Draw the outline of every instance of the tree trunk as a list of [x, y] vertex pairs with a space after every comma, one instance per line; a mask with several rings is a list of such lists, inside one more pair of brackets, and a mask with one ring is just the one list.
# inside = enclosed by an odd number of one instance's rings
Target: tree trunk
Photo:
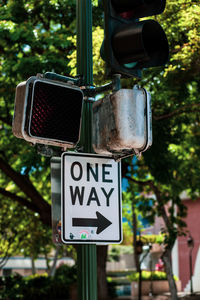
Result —
[[32, 271], [32, 275], [35, 275], [36, 273], [35, 262], [34, 257], [31, 257], [31, 263]]
[[56, 248], [56, 250], [54, 256], [52, 267], [50, 269], [49, 276], [53, 277], [55, 274], [56, 269], [56, 265], [58, 257], [60, 247], [59, 244]]
[[132, 218], [133, 230], [133, 243], [134, 255], [134, 259], [137, 272], [141, 271], [140, 270], [140, 265], [139, 256], [136, 250], [137, 244], [137, 218], [134, 210], [135, 210], [133, 203], [132, 201], [132, 216], [133, 220]]
[[98, 291], [98, 300], [109, 300], [108, 290], [106, 276], [106, 266], [107, 256], [108, 246], [97, 246], [97, 265]]
[[176, 284], [173, 275], [171, 261], [171, 249], [166, 249], [162, 256], [163, 262], [164, 260], [165, 269], [167, 276], [168, 281], [171, 294], [171, 299], [174, 300], [178, 300]]
[[9, 256], [4, 256], [6, 257], [1, 257], [0, 260], [0, 271], [2, 269], [7, 262], [9, 258]]

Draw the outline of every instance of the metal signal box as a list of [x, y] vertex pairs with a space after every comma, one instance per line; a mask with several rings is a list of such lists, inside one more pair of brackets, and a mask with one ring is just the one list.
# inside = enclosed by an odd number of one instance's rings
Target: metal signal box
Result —
[[15, 106], [13, 125], [13, 133], [16, 137], [25, 139], [25, 140], [34, 144], [38, 143], [63, 147], [68, 148], [72, 148], [78, 143], [80, 136], [81, 119], [83, 100], [83, 92], [79, 87], [69, 84], [44, 78], [40, 78], [33, 76], [26, 81], [19, 84], [16, 89]]
[[147, 150], [151, 146], [152, 142], [151, 100], [150, 94], [143, 88], [136, 86], [132, 89], [122, 89], [97, 101], [93, 105], [93, 146], [96, 153], [107, 154], [119, 154], [124, 157], [127, 154], [138, 154]]

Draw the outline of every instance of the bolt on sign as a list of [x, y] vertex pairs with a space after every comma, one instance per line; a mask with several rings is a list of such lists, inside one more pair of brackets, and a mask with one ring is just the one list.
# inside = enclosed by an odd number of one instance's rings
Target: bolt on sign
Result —
[[62, 154], [61, 163], [62, 168], [61, 177], [61, 192], [62, 196], [61, 205], [61, 234], [62, 242], [68, 244], [99, 244], [120, 243], [122, 240], [122, 229], [121, 196], [121, 164], [110, 157], [93, 154], [84, 154], [67, 152]]

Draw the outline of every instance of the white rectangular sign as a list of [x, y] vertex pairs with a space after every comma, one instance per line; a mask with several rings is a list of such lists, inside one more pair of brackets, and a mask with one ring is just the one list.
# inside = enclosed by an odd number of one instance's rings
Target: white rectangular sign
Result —
[[121, 164], [110, 157], [92, 154], [83, 154], [71, 152], [67, 152], [62, 154], [62, 174], [61, 178], [62, 190], [61, 213], [62, 218], [61, 235], [63, 243], [70, 244], [76, 243], [91, 244], [99, 244], [120, 243], [122, 239], [121, 186]]

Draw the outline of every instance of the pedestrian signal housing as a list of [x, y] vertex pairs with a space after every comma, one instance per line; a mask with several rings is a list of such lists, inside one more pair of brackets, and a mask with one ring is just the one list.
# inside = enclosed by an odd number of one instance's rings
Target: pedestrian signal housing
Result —
[[33, 76], [26, 81], [19, 84], [16, 89], [15, 106], [13, 125], [13, 134], [17, 137], [25, 140], [34, 144], [38, 143], [63, 147], [68, 148], [72, 148], [78, 143], [80, 135], [81, 119], [83, 100], [83, 93], [80, 88], [70, 84]]
[[151, 105], [151, 98], [149, 93], [144, 89], [136, 86], [132, 89], [122, 89], [97, 101], [93, 105], [93, 145], [95, 152], [99, 154], [112, 155], [121, 158], [127, 155], [138, 154], [147, 150], [152, 145], [152, 128]]

